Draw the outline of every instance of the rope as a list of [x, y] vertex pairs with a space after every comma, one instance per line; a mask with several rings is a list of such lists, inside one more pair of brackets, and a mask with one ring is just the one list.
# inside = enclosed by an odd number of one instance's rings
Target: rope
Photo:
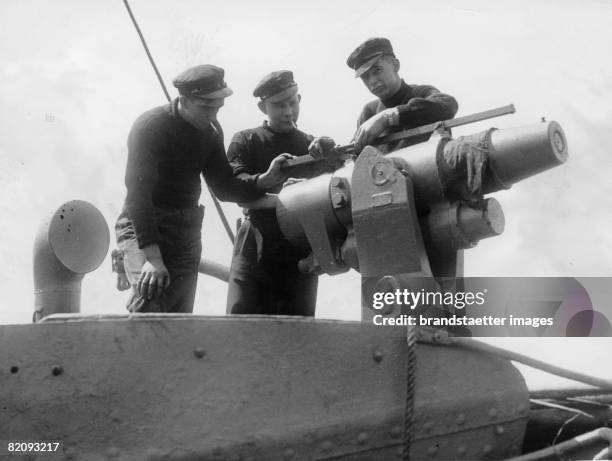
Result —
[[414, 399], [416, 368], [416, 347], [417, 339], [416, 328], [412, 326], [407, 326], [407, 376], [406, 399], [404, 418], [403, 456], [402, 454], [402, 461], [410, 461], [410, 451], [413, 431], [414, 409]]
[[[170, 103], [171, 99], [164, 82], [153, 58], [150, 52], [143, 34], [134, 16], [127, 0], [122, 0], [141, 41], [150, 63], [151, 64], [168, 102]], [[209, 187], [208, 188], [210, 195], [228, 236], [233, 245], [235, 240], [234, 235], [218, 200]]]

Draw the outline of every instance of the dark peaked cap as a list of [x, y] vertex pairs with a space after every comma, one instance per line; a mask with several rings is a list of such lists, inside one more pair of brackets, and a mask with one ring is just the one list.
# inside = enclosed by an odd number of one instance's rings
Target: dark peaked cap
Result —
[[277, 102], [292, 96], [296, 94], [298, 90], [297, 85], [293, 78], [293, 73], [288, 70], [282, 70], [278, 71], [274, 71], [267, 75], [258, 83], [253, 92], [253, 96], [258, 97], [263, 101]]
[[355, 70], [355, 77], [359, 77], [368, 70], [376, 63], [378, 59], [384, 55], [389, 55], [395, 57], [390, 41], [385, 38], [375, 37], [377, 38], [370, 38], [356, 48], [350, 55], [347, 60], [347, 65], [351, 68]]
[[229, 96], [234, 93], [227, 85], [224, 80], [224, 69], [210, 64], [204, 64], [187, 69], [180, 74], [173, 80], [173, 84], [179, 91], [181, 95], [196, 97], [202, 99], [215, 99]]

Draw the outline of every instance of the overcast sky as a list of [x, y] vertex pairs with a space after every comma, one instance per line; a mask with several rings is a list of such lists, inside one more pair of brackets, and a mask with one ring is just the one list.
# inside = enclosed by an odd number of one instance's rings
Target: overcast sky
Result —
[[[568, 164], [515, 185], [511, 190], [495, 194], [506, 214], [506, 232], [466, 252], [466, 276], [612, 276], [611, 203], [612, 62], [610, 58], [612, 3], [604, 1], [433, 1], [409, 2], [404, 0], [356, 1], [170, 1], [134, 0], [130, 2], [169, 89], [174, 76], [189, 66], [210, 62], [226, 68], [226, 81], [235, 91], [219, 114], [227, 142], [235, 131], [259, 125], [263, 119], [251, 92], [264, 74], [277, 69], [292, 69], [303, 96], [299, 128], [312, 134], [333, 136], [340, 144], [350, 141], [358, 113], [371, 96], [345, 63], [348, 54], [361, 42], [372, 35], [389, 37], [401, 62], [401, 74], [408, 83], [429, 83], [457, 98], [460, 116], [511, 103], [518, 109], [515, 115], [458, 129], [454, 135], [473, 133], [492, 126], [507, 127], [537, 123], [541, 117], [560, 122], [567, 134], [570, 156]], [[70, 199], [88, 200], [102, 211], [111, 229], [124, 199], [125, 140], [133, 120], [142, 112], [165, 101], [121, 0], [60, 1], [4, 0], [0, 4], [0, 236], [0, 323], [29, 322], [33, 304], [31, 255], [35, 232], [45, 216]], [[359, 276], [355, 273], [321, 280], [317, 315], [330, 318], [357, 319], [359, 314]], [[98, 270], [84, 278], [83, 313], [124, 313], [125, 293], [116, 292], [108, 258]], [[209, 258], [229, 265], [231, 247], [208, 196], [201, 199], [207, 207], [204, 228], [204, 255]], [[194, 312], [201, 314], [223, 314], [225, 309], [226, 284], [201, 276]], [[236, 204], [223, 205], [232, 224], [241, 214]]]

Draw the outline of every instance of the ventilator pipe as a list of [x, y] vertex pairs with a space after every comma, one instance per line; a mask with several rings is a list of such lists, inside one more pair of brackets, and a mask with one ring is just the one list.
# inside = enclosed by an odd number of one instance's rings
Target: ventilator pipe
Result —
[[85, 201], [75, 200], [63, 204], [39, 227], [35, 241], [33, 258], [34, 268], [35, 310], [33, 318], [34, 323], [46, 316], [56, 313], [79, 313], [80, 309], [81, 282], [85, 274], [94, 270], [102, 263], [108, 251], [110, 239], [109, 229], [103, 216], [97, 208]]

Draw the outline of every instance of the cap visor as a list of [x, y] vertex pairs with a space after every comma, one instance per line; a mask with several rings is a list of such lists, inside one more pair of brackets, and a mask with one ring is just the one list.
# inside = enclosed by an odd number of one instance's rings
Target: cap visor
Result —
[[196, 97], [200, 99], [213, 99], [224, 98], [229, 96], [233, 94], [233, 90], [228, 87], [226, 87], [219, 90], [217, 90], [211, 93], [202, 94], [198, 95], [193, 95]]
[[292, 97], [297, 94], [298, 90], [298, 85], [294, 85], [287, 88], [278, 93], [275, 94], [265, 99], [266, 102], [270, 102], [274, 103], [279, 102], [285, 99]]
[[371, 58], [365, 62], [365, 63], [355, 70], [355, 78], [361, 77], [361, 75], [368, 71], [383, 55], [383, 53], [380, 53]]

